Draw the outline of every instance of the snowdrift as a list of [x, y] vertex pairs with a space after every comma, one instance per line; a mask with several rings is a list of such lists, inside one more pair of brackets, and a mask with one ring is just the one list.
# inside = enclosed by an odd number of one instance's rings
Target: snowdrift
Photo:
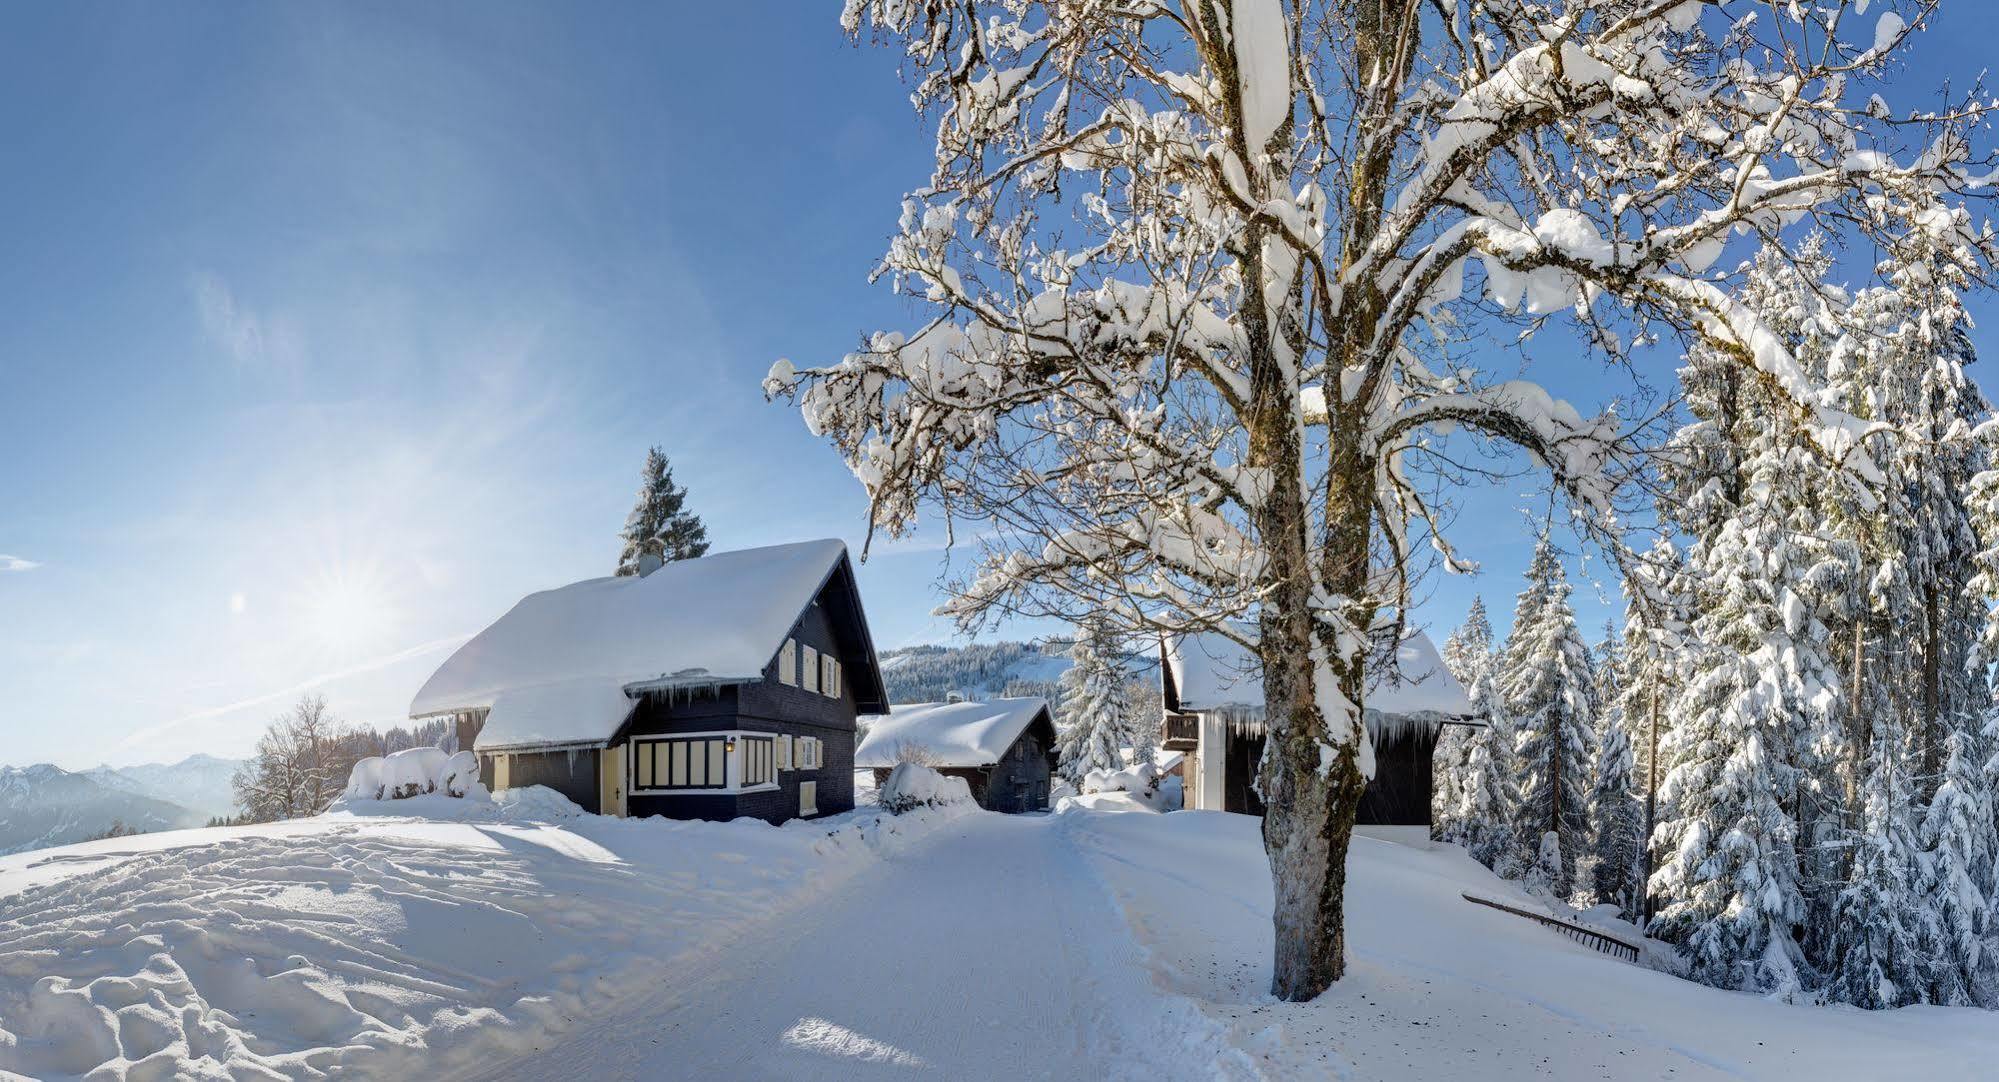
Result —
[[879, 789], [878, 806], [891, 813], [898, 814], [921, 808], [958, 806], [965, 807], [975, 806], [967, 783], [963, 778], [943, 775], [931, 768], [914, 763], [900, 763], [892, 771]]
[[450, 754], [436, 747], [417, 747], [396, 752], [384, 757], [370, 757], [358, 761], [352, 769], [343, 796], [351, 800], [392, 800], [436, 793], [451, 797], [483, 797], [487, 794], [480, 781], [476, 758], [469, 750]]
[[[872, 810], [773, 827], [753, 819], [720, 823], [620, 820], [580, 814], [558, 794], [528, 790], [498, 803], [469, 788], [467, 800], [435, 793], [399, 800], [355, 799], [344, 812], [267, 826], [183, 831], [0, 859], [0, 1077], [186, 1078], [423, 1077], [474, 1069], [548, 1044], [552, 1036], [648, 987], [678, 958], [726, 948], [924, 838], [951, 815], [925, 809], [896, 817]], [[379, 771], [379, 785], [412, 783], [399, 765]]]

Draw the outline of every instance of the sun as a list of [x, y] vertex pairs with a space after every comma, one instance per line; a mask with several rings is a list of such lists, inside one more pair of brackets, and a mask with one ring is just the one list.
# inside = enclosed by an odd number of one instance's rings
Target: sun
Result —
[[323, 646], [334, 651], [347, 652], [379, 642], [394, 622], [394, 608], [388, 592], [374, 575], [365, 570], [351, 567], [325, 572], [308, 586], [303, 596], [302, 614], [305, 631]]

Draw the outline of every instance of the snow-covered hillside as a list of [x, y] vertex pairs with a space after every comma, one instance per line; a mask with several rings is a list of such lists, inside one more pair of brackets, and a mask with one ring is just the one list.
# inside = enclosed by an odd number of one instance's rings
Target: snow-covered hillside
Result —
[[21, 768], [0, 766], [0, 853], [11, 853], [66, 844], [103, 834], [117, 824], [139, 831], [167, 830], [203, 824], [209, 816], [149, 794], [144, 788], [127, 778], [105, 779], [92, 773], [73, 773], [45, 763]]
[[[879, 659], [891, 703], [943, 702], [954, 691], [971, 698], [1036, 695], [1054, 699], [1058, 682], [1072, 664], [1069, 641], [1053, 641], [1042, 643], [1000, 642], [951, 647], [927, 645], [883, 652]], [[1126, 661], [1133, 679], [1156, 679], [1157, 661], [1150, 653], [1141, 652]]]
[[950, 647], [930, 645], [881, 652], [880, 663], [891, 703], [941, 702], [954, 692], [973, 698], [1025, 695], [1053, 696], [1057, 681], [1070, 664], [1068, 643], [999, 642]]
[[507, 808], [425, 798], [288, 823], [102, 841], [0, 859], [0, 1075], [142, 1077], [366, 1075], [570, 1080], [683, 1074], [733, 1078], [1440, 1079], [1985, 1078], [1999, 1053], [1999, 1028], [1985, 1011], [1927, 1008], [1877, 1012], [1795, 1006], [1712, 989], [1591, 952], [1536, 924], [1461, 900], [1464, 890], [1532, 905], [1454, 848], [1357, 838], [1351, 861], [1351, 975], [1314, 1004], [1280, 1004], [1267, 997], [1270, 891], [1255, 820], [1212, 812], [1004, 816], [955, 808], [890, 818], [875, 809], [781, 827], [555, 817], [559, 801]]

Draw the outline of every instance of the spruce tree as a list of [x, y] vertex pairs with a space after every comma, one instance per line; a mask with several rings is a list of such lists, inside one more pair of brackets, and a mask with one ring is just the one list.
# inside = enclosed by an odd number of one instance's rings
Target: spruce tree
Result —
[[1591, 782], [1594, 689], [1588, 650], [1577, 629], [1566, 574], [1547, 533], [1542, 532], [1527, 572], [1528, 586], [1519, 596], [1514, 629], [1505, 653], [1499, 686], [1514, 733], [1514, 753], [1521, 772], [1516, 825], [1530, 860], [1544, 867], [1550, 865], [1541, 835], [1553, 832], [1559, 847], [1561, 869], [1550, 884], [1562, 895], [1570, 891], [1575, 863], [1590, 847], [1588, 798]]
[[[1483, 731], [1464, 726], [1447, 725], [1441, 730], [1433, 756], [1433, 837], [1442, 840], [1463, 841], [1464, 833], [1454, 821], [1463, 803], [1463, 787], [1470, 768], [1471, 748]], [[1492, 628], [1482, 598], [1475, 596], [1464, 623], [1447, 638], [1441, 652], [1444, 666], [1467, 692], [1482, 681], [1487, 681], [1494, 665]]]
[[1123, 769], [1121, 749], [1138, 743], [1136, 720], [1128, 715], [1122, 654], [1114, 637], [1103, 625], [1091, 621], [1081, 626], [1071, 651], [1073, 663], [1059, 678], [1058, 731], [1059, 773], [1078, 788], [1089, 771]]
[[1522, 849], [1515, 832], [1518, 805], [1517, 772], [1513, 751], [1514, 734], [1494, 686], [1495, 671], [1489, 666], [1485, 672], [1477, 674], [1466, 689], [1476, 712], [1484, 716], [1486, 725], [1468, 732], [1465, 766], [1445, 840], [1459, 844], [1474, 858], [1506, 877], [1519, 874]]
[[1643, 824], [1642, 806], [1633, 786], [1634, 766], [1631, 741], [1621, 716], [1613, 716], [1603, 731], [1598, 752], [1594, 783], [1590, 796], [1591, 823], [1594, 830], [1590, 883], [1597, 901], [1615, 903], [1629, 920], [1639, 916], [1636, 885], [1639, 846]]
[[1832, 930], [1833, 969], [1826, 991], [1831, 999], [1867, 1008], [1889, 1008], [1920, 1002], [1926, 987], [1925, 943], [1936, 938], [1929, 909], [1918, 896], [1920, 856], [1911, 813], [1911, 788], [1907, 764], [1907, 736], [1892, 710], [1875, 713], [1861, 780], [1862, 815], [1850, 880], [1839, 895]]
[[659, 447], [648, 450], [640, 491], [621, 535], [624, 543], [616, 571], [617, 576], [639, 575], [641, 558], [650, 555], [666, 562], [695, 558], [705, 554], [709, 547], [704, 526], [698, 516], [685, 508], [686, 489], [674, 483], [668, 459]]
[[1918, 842], [1925, 855], [1917, 888], [1918, 898], [1934, 912], [1925, 1001], [1947, 1005], [1970, 1005], [1986, 1002], [1993, 900], [1991, 888], [1994, 871], [1994, 809], [1985, 767], [1972, 734], [1956, 730], [1947, 736], [1943, 779], [1920, 824]]

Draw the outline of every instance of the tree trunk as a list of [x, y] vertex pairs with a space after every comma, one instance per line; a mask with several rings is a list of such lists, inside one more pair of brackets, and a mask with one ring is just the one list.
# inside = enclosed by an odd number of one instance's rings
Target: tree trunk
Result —
[[1648, 928], [1654, 913], [1653, 899], [1649, 889], [1649, 878], [1653, 868], [1652, 849], [1652, 837], [1656, 824], [1656, 805], [1659, 777], [1659, 715], [1657, 677], [1653, 674], [1654, 683], [1649, 692], [1649, 745], [1643, 842], [1640, 847], [1642, 870], [1637, 886], [1640, 893], [1640, 928]]
[[1942, 652], [1940, 589], [1933, 579], [1925, 588], [1925, 627], [1923, 669], [1923, 711], [1921, 737], [1923, 751], [1918, 793], [1924, 800], [1933, 796], [1939, 780], [1943, 734], [1941, 699]]
[[[1272, 996], [1295, 1002], [1315, 997], [1345, 972], [1345, 895], [1347, 852], [1366, 779], [1361, 773], [1359, 700], [1365, 645], [1343, 657], [1310, 611], [1312, 575], [1303, 527], [1303, 503], [1277, 497], [1265, 514], [1265, 539], [1272, 569], [1259, 627], [1264, 699], [1270, 725], [1258, 779], [1263, 793], [1263, 844], [1276, 894], [1271, 919], [1276, 940], [1270, 979]], [[1315, 695], [1313, 645], [1326, 657], [1350, 705], [1346, 717], [1323, 716]], [[1357, 489], [1369, 480], [1366, 473], [1335, 480], [1335, 488]], [[1357, 527], [1365, 539], [1368, 505], [1357, 501]], [[1365, 544], [1360, 545], [1357, 575], [1365, 576]], [[1297, 526], [1284, 526], [1288, 514], [1297, 515]], [[1320, 748], [1334, 750], [1328, 763]]]

